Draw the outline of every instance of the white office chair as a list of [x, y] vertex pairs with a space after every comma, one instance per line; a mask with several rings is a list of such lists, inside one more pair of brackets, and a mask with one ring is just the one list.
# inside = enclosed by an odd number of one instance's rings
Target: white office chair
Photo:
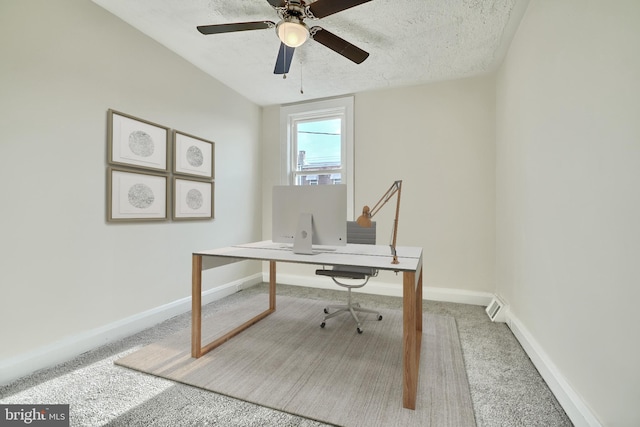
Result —
[[[340, 286], [347, 288], [348, 295], [347, 300], [347, 304], [341, 305], [332, 305], [325, 307], [324, 312], [326, 314], [320, 326], [324, 329], [327, 320], [343, 312], [350, 312], [357, 324], [357, 333], [363, 333], [361, 322], [356, 312], [361, 312], [375, 314], [378, 321], [383, 320], [379, 312], [361, 307], [359, 303], [353, 303], [351, 289], [360, 288], [366, 285], [370, 277], [375, 277], [378, 273], [377, 269], [367, 267], [349, 266], [335, 266], [331, 269], [322, 269], [316, 270], [316, 274], [331, 277], [334, 282]], [[361, 227], [354, 221], [347, 221], [347, 243], [368, 244], [376, 244], [376, 227], [374, 221], [369, 229]], [[359, 280], [364, 281], [357, 283], [343, 283], [337, 279], [346, 279]]]

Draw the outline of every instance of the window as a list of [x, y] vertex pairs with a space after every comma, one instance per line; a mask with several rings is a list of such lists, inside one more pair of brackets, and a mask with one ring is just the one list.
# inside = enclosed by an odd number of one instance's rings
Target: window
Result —
[[353, 217], [353, 97], [347, 97], [281, 107], [281, 135], [285, 136], [281, 142], [281, 158], [282, 162], [281, 183], [292, 185], [319, 185], [346, 184], [348, 197], [348, 216]]

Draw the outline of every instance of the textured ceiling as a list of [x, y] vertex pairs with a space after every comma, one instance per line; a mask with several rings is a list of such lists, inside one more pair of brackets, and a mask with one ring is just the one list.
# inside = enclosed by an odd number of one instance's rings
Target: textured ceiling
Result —
[[305, 23], [310, 26], [318, 25], [369, 52], [370, 56], [361, 64], [355, 64], [313, 40], [296, 49], [288, 78], [272, 74], [280, 43], [274, 29], [248, 31], [204, 36], [196, 30], [196, 25], [203, 25], [266, 20], [278, 22], [279, 16], [266, 0], [92, 0], [96, 3], [233, 89], [259, 105], [282, 104], [377, 89], [418, 84], [473, 76], [493, 71], [501, 62], [529, 0], [374, 0], [316, 21], [306, 18]]

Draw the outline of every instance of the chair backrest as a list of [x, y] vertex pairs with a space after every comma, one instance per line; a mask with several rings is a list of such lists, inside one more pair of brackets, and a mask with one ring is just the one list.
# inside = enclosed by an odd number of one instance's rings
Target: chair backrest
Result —
[[355, 221], [347, 221], [347, 243], [362, 244], [369, 244], [376, 245], [376, 223], [372, 221], [372, 226], [368, 228], [362, 227]]

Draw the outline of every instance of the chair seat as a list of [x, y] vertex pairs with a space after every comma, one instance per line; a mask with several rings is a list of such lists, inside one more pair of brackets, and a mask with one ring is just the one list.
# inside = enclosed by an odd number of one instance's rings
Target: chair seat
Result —
[[364, 279], [370, 276], [376, 275], [373, 269], [367, 267], [349, 266], [336, 266], [331, 269], [320, 269], [316, 270], [316, 274], [329, 277], [333, 277], [353, 279]]

